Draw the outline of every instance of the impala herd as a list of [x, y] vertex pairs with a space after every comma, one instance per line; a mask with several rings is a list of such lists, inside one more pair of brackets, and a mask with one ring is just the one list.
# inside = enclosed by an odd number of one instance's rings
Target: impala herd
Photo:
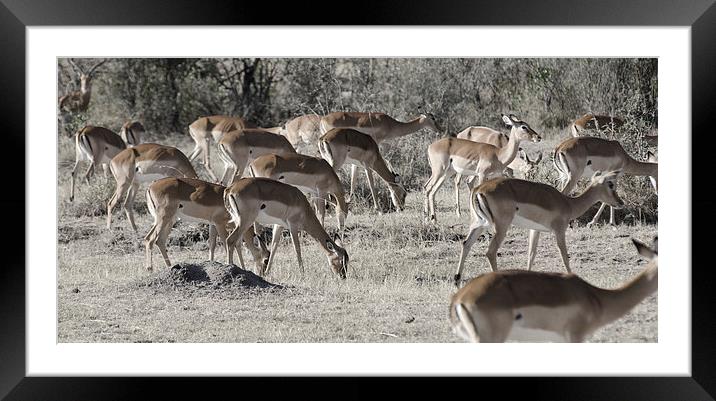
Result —
[[[172, 266], [165, 245], [176, 218], [209, 224], [209, 259], [213, 261], [217, 235], [225, 245], [228, 263], [233, 263], [234, 249], [243, 268], [242, 246], [247, 245], [261, 277], [269, 273], [283, 230], [289, 231], [301, 273], [303, 269], [299, 231], [305, 231], [325, 253], [331, 270], [345, 280], [350, 259], [342, 243], [357, 166], [365, 170], [374, 206], [378, 209], [372, 171], [386, 183], [395, 209], [403, 210], [407, 193], [398, 176], [381, 154], [378, 144], [425, 129], [436, 132], [442, 131], [432, 115], [426, 113], [404, 123], [382, 113], [336, 112], [321, 116], [313, 114], [298, 117], [279, 127], [259, 128], [239, 117], [217, 115], [199, 118], [189, 126], [189, 133], [196, 145], [188, 157], [175, 147], [142, 142], [144, 127], [138, 122], [124, 123], [119, 135], [103, 127], [87, 126], [75, 133], [76, 161], [71, 173], [70, 201], [74, 200], [76, 172], [80, 161], [88, 160], [90, 164], [84, 176], [87, 181], [98, 164], [111, 171], [117, 187], [107, 205], [107, 227], [111, 227], [112, 211], [120, 201], [133, 230], [137, 230], [133, 214], [133, 202], [141, 182], [151, 183], [146, 191], [147, 208], [155, 221], [144, 239], [147, 269], [152, 269], [152, 248], [157, 245], [167, 267]], [[624, 121], [615, 117], [588, 115], [576, 120], [569, 128], [573, 136], [559, 144], [553, 152], [553, 162], [561, 181], [561, 189], [527, 179], [543, 156], [531, 157], [520, 147], [521, 141], [541, 142], [541, 135], [515, 115], [502, 115], [502, 121], [510, 130], [508, 135], [489, 127], [470, 126], [456, 135], [437, 140], [428, 147], [427, 156], [432, 173], [424, 186], [424, 212], [426, 220], [436, 222], [435, 193], [453, 171], [456, 212], [460, 216], [459, 182], [462, 176], [468, 176], [470, 224], [466, 239], [462, 243], [454, 280], [459, 286], [469, 250], [483, 233], [494, 232], [486, 253], [492, 272], [472, 279], [453, 296], [449, 314], [454, 333], [471, 342], [493, 342], [546, 339], [579, 342], [600, 327], [620, 317], [657, 289], [657, 258], [656, 239], [651, 248], [635, 240], [638, 251], [650, 261], [639, 276], [615, 291], [594, 287], [571, 273], [565, 233], [570, 223], [598, 202], [603, 204], [589, 226], [595, 222], [607, 204], [612, 208], [610, 223], [614, 224], [614, 209], [624, 205], [615, 188], [621, 174], [649, 176], [656, 192], [658, 173], [656, 158], [650, 153], [647, 161], [634, 160], [617, 141], [581, 135], [586, 129], [620, 128]], [[526, 270], [497, 270], [497, 252], [511, 226], [530, 229]], [[540, 232], [553, 232], [567, 273], [531, 272]], [[324, 228], [327, 202], [335, 205], [339, 234], [332, 237]], [[210, 147], [215, 146], [225, 167], [220, 180], [211, 168]], [[346, 164], [352, 165], [348, 199], [336, 171]], [[273, 226], [273, 238], [268, 248], [257, 234], [258, 224]], [[198, 160], [213, 182], [201, 181], [191, 162]], [[575, 196], [571, 194], [580, 178], [592, 180], [586, 190]], [[295, 149], [309, 145], [314, 155], [299, 154]], [[73, 104], [74, 98], [62, 99], [59, 107]], [[512, 178], [517, 171], [526, 179]]]

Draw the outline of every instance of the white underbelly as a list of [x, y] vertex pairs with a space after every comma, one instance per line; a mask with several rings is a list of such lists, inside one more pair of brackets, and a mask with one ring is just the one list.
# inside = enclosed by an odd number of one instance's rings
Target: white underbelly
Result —
[[259, 224], [266, 225], [272, 225], [277, 224], [284, 227], [286, 226], [286, 224], [282, 219], [271, 216], [262, 211], [259, 211], [256, 220]]
[[176, 216], [177, 220], [179, 220], [183, 222], [200, 223], [209, 223], [209, 222], [203, 219], [202, 219], [188, 215], [183, 213], [181, 208], [180, 207], [177, 211]]
[[134, 179], [141, 183], [151, 182], [160, 179], [167, 177], [168, 176], [164, 174], [154, 173], [145, 174], [143, 173], [137, 172]]
[[512, 224], [517, 227], [534, 230], [542, 232], [548, 232], [552, 231], [551, 229], [538, 222], [533, 221], [526, 218], [516, 213], [513, 219]]
[[610, 171], [617, 170], [622, 168], [622, 166], [614, 163], [613, 159], [606, 158], [600, 157], [589, 157], [587, 162], [588, 162], [584, 169], [582, 176], [584, 178], [591, 178], [595, 172], [600, 171], [605, 172]]

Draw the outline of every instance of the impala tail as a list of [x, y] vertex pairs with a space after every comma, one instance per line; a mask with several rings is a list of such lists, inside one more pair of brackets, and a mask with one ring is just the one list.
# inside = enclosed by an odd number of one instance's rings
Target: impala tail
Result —
[[151, 190], [149, 187], [146, 191], [146, 202], [148, 210], [151, 216], [156, 220], [156, 203], [153, 198]]
[[485, 197], [482, 193], [475, 192], [473, 196], [469, 205], [471, 213], [474, 218], [488, 222], [492, 227], [494, 224], [494, 222], [492, 214]]
[[480, 341], [477, 328], [471, 315], [467, 309], [462, 303], [455, 304], [455, 311], [459, 324], [456, 329], [459, 335], [463, 335], [471, 342], [475, 343], [479, 343]]
[[326, 141], [320, 140], [319, 143], [319, 151], [323, 159], [325, 159], [332, 167], [334, 164], [334, 160], [330, 146]]
[[85, 155], [88, 160], [94, 161], [93, 152], [91, 144], [85, 133], [84, 127], [82, 130], [77, 133], [76, 141], [76, 145], [79, 150]]

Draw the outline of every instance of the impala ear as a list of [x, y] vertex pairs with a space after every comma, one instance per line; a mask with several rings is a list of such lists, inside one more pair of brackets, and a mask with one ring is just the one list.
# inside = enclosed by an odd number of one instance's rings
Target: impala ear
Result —
[[326, 240], [326, 246], [329, 251], [336, 253], [336, 248], [335, 250], [334, 244], [330, 239]]
[[519, 157], [526, 161], [529, 161], [529, 159], [526, 153], [523, 148], [518, 148], [518, 153]]
[[335, 244], [341, 247], [343, 247], [343, 244], [338, 233], [335, 233], [334, 236], [333, 241], [334, 239]]
[[632, 237], [632, 241], [637, 249], [637, 252], [642, 256], [650, 260], [657, 256], [657, 251], [649, 247], [645, 244], [633, 238]]
[[508, 126], [512, 126], [513, 124], [512, 120], [507, 115], [503, 114], [502, 115], [502, 119], [505, 125], [506, 124]]

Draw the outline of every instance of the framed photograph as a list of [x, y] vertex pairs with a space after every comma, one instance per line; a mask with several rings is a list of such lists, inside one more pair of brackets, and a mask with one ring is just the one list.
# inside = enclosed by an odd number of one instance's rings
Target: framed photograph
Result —
[[[0, 353], [0, 394], [11, 399], [72, 398], [136, 398], [159, 382], [125, 376], [271, 376], [275, 377], [294, 376], [462, 376], [470, 380], [524, 381], [532, 395], [578, 399], [712, 399], [716, 390], [711, 316], [708, 265], [691, 256], [705, 253], [709, 236], [694, 231], [691, 214], [712, 209], [715, 200], [695, 183], [706, 181], [709, 135], [691, 135], [707, 127], [706, 117], [713, 114], [716, 58], [716, 9], [710, 1], [642, 7], [631, 3], [610, 3], [610, 13], [594, 13], [588, 3], [565, 2], [550, 12], [528, 3], [442, 7], [427, 3], [399, 14], [388, 5], [373, 5], [375, 18], [349, 17], [343, 26], [293, 26], [286, 14], [273, 21], [268, 5], [184, 4], [168, 13], [164, 4], [80, 4], [69, 0], [40, 5], [4, 0], [0, 8], [3, 55], [4, 118], [13, 155], [24, 155], [25, 176], [9, 175], [6, 209], [23, 210], [24, 246], [0, 274], [3, 338]], [[525, 269], [527, 230], [513, 230], [493, 257], [483, 256], [494, 237], [502, 238], [500, 215], [485, 197], [454, 208], [452, 173], [471, 175], [473, 166], [448, 149], [473, 147], [462, 134], [466, 127], [486, 125], [504, 133], [505, 147], [489, 146], [498, 161], [474, 174], [479, 183], [516, 161], [512, 174], [551, 185], [573, 179], [560, 171], [557, 147], [573, 138], [607, 142], [617, 138], [651, 181], [623, 177], [636, 170], [591, 173], [603, 156], [585, 157], [587, 184], [601, 191], [575, 226], [550, 225], [539, 246], [533, 274], [570, 271], [599, 288], [638, 287], [643, 292], [630, 316], [600, 330], [563, 332], [559, 340], [584, 344], [544, 344], [530, 332], [528, 343], [470, 344], [464, 340], [500, 341], [506, 338], [466, 326], [456, 292], [498, 263], [508, 269]], [[279, 185], [270, 199], [247, 193], [266, 193], [269, 184], [258, 177], [231, 183], [231, 167], [262, 178], [260, 149], [286, 146], [325, 164], [348, 198], [321, 188], [307, 198]], [[659, 232], [663, 270], [658, 293], [637, 280], [657, 265], [635, 251], [629, 237], [646, 242]], [[196, 182], [221, 182], [226, 188], [196, 184], [191, 191], [214, 191], [221, 221], [192, 195], [168, 194], [177, 186]], [[563, 305], [558, 314], [590, 315], [618, 309], [589, 290], [599, 307]], [[551, 320], [556, 314], [521, 305], [512, 320]], [[225, 270], [225, 242], [236, 245], [244, 269]], [[333, 112], [364, 111], [375, 131], [341, 123], [352, 116]], [[316, 117], [317, 133], [291, 127], [292, 119], [302, 115]], [[529, 186], [530, 196], [515, 204], [528, 209], [546, 199]], [[609, 204], [625, 207], [593, 223], [588, 219]], [[325, 192], [328, 210], [322, 225], [313, 209]], [[657, 156], [662, 160], [661, 191], [656, 197], [656, 165]], [[455, 181], [456, 200], [468, 201], [466, 188]], [[356, 382], [342, 382], [360, 396], [370, 394]], [[216, 265], [204, 260], [217, 238]], [[471, 239], [483, 231], [495, 232], [470, 248]], [[714, 219], [704, 211], [694, 220], [706, 226]], [[340, 142], [341, 130], [355, 131], [349, 142]], [[662, 130], [661, 155], [655, 153], [658, 128]], [[284, 235], [269, 226], [280, 221], [288, 228]], [[108, 166], [92, 165], [81, 159], [101, 158]], [[566, 232], [569, 258], [559, 239]], [[607, 186], [619, 176], [620, 192]], [[188, 223], [198, 218], [218, 228]], [[585, 285], [569, 284], [570, 295]], [[303, 14], [289, 6], [293, 18]]]

